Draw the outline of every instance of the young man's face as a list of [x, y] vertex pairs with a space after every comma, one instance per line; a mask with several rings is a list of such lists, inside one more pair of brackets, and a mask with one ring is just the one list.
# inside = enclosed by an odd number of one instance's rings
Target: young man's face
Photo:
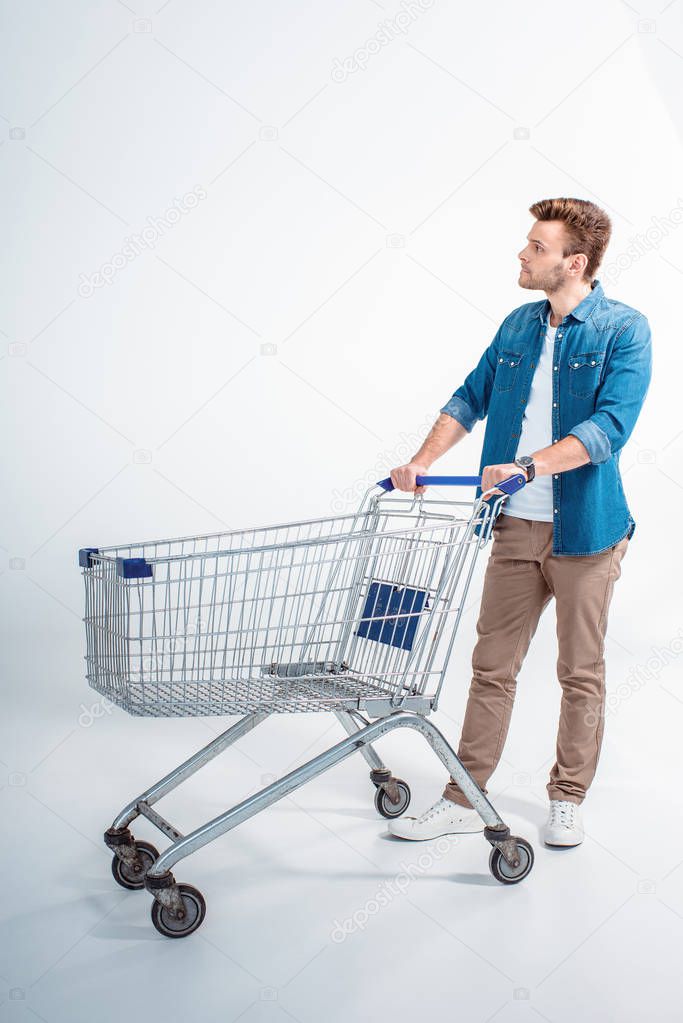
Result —
[[574, 256], [563, 257], [563, 248], [565, 240], [565, 230], [562, 221], [536, 221], [527, 236], [527, 245], [517, 254], [522, 264], [518, 282], [521, 287], [533, 290], [542, 290], [549, 294], [560, 289], [572, 275], [568, 274], [567, 269]]

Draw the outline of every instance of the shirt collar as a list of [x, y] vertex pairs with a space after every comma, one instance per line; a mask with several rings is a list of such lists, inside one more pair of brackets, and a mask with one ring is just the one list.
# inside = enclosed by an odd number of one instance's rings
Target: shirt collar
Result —
[[[574, 317], [578, 322], [583, 322], [591, 316], [596, 305], [604, 296], [604, 291], [601, 283], [599, 279], [595, 278], [591, 285], [591, 292], [573, 309], [569, 315]], [[550, 302], [547, 298], [542, 304], [538, 314], [540, 319], [544, 324], [548, 320], [551, 310], [551, 306]]]

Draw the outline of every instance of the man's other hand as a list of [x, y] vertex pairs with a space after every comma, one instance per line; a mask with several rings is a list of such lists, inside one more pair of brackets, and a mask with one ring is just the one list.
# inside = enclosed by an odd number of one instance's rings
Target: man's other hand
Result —
[[[482, 474], [482, 492], [496, 486], [497, 483], [514, 475], [521, 473], [526, 478], [527, 474], [525, 470], [514, 463], [502, 463], [504, 464], [491, 465], [484, 467]], [[488, 500], [496, 494], [500, 494], [504, 492], [497, 489], [491, 494], [483, 499]]]
[[397, 490], [409, 492], [413, 492], [418, 495], [426, 492], [426, 487], [416, 485], [416, 475], [426, 475], [428, 470], [426, 466], [411, 462], [390, 471], [390, 476], [392, 483]]

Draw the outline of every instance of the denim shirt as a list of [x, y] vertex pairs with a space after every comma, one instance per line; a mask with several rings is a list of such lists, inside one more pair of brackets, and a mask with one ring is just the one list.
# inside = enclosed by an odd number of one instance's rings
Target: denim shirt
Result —
[[[593, 280], [591, 293], [558, 325], [553, 351], [552, 436], [554, 443], [571, 434], [577, 437], [587, 450], [591, 462], [577, 468], [553, 474], [553, 555], [590, 555], [604, 551], [635, 531], [635, 524], [626, 501], [619, 468], [619, 455], [634, 428], [648, 390], [652, 371], [651, 333], [647, 318], [634, 308], [606, 297], [599, 279]], [[534, 452], [517, 450], [532, 379], [543, 347], [550, 304], [548, 298], [518, 307], [506, 317], [479, 362], [441, 411], [455, 418], [470, 433], [477, 421], [487, 419], [479, 472], [487, 465], [512, 462], [516, 456]], [[476, 498], [483, 492], [478, 486]]]

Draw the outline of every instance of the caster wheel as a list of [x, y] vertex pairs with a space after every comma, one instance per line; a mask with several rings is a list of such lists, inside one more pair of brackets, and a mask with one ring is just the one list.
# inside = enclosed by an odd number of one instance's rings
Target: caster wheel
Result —
[[141, 867], [137, 870], [130, 864], [123, 862], [114, 854], [111, 866], [113, 877], [119, 885], [129, 890], [144, 890], [144, 876], [158, 857], [159, 853], [153, 845], [143, 841], [136, 841], [135, 846], [141, 862]]
[[151, 912], [153, 926], [163, 935], [172, 938], [180, 938], [190, 935], [199, 928], [205, 918], [206, 905], [203, 895], [195, 888], [186, 884], [177, 884], [184, 907], [183, 917], [173, 915], [169, 909], [154, 901]]
[[514, 868], [506, 861], [499, 849], [492, 847], [490, 855], [489, 864], [491, 872], [498, 881], [504, 884], [516, 884], [523, 880], [530, 873], [534, 863], [534, 854], [532, 846], [525, 840], [517, 838], [520, 862], [518, 867]]
[[411, 794], [409, 786], [403, 781], [399, 779], [395, 779], [398, 786], [400, 799], [398, 803], [394, 804], [390, 799], [386, 791], [380, 787], [376, 787], [375, 797], [374, 801], [377, 812], [385, 818], [390, 819], [400, 817], [408, 808], [411, 798]]

